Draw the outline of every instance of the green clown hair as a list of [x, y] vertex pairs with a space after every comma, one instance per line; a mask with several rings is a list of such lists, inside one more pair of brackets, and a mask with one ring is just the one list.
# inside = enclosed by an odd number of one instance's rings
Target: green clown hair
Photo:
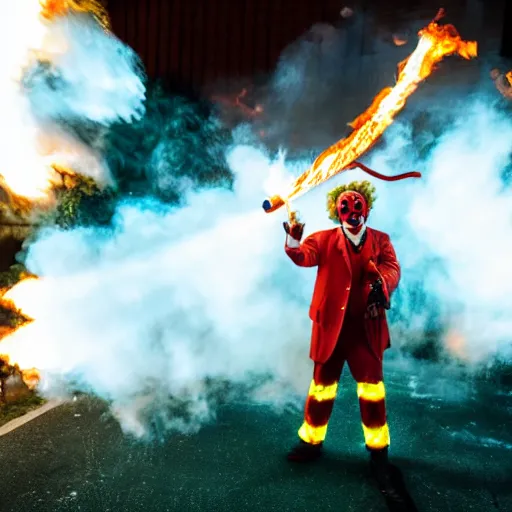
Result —
[[348, 184], [341, 185], [331, 190], [327, 195], [327, 210], [329, 215], [329, 219], [336, 223], [340, 223], [337, 211], [337, 202], [340, 195], [345, 192], [350, 191], [356, 192], [362, 195], [365, 199], [368, 206], [368, 210], [371, 210], [376, 198], [376, 191], [375, 186], [368, 181], [367, 180], [359, 182], [355, 181]]

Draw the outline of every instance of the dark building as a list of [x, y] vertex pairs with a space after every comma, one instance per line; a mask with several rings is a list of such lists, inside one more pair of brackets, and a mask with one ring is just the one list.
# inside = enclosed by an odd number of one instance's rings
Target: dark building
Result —
[[414, 26], [419, 26], [435, 16], [440, 6], [445, 8], [448, 22], [454, 23], [465, 39], [477, 39], [481, 48], [499, 48], [501, 38], [504, 57], [511, 53], [512, 24], [510, 13], [512, 2], [508, 2], [506, 18], [504, 14], [506, 0], [448, 0], [442, 3], [430, 0], [393, 0], [389, 2], [374, 0], [356, 0], [347, 4], [355, 13], [359, 21], [355, 24], [351, 17], [344, 17], [342, 13], [345, 2], [337, 0], [110, 0], [108, 4], [114, 32], [140, 55], [150, 78], [160, 78], [177, 87], [200, 89], [218, 80], [240, 77], [254, 77], [274, 69], [282, 51], [315, 24], [327, 23], [335, 27], [352, 24], [350, 43], [353, 52], [372, 53], [376, 35], [382, 36]]
[[512, 60], [512, 1], [508, 0], [505, 7], [503, 19], [503, 31], [502, 36], [501, 55], [504, 57]]

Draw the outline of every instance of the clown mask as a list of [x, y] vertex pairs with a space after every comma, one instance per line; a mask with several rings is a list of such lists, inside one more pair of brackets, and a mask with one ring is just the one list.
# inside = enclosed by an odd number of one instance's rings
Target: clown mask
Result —
[[366, 221], [369, 212], [366, 200], [362, 195], [354, 191], [348, 191], [341, 194], [338, 199], [337, 206], [338, 216], [343, 230], [345, 234], [356, 246], [360, 243], [366, 228]]

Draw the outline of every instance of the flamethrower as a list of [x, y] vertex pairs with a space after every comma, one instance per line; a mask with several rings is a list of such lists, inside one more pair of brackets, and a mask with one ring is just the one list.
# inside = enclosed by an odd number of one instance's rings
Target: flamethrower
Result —
[[[368, 174], [379, 179], [386, 181], [396, 181], [409, 178], [419, 178], [422, 176], [420, 172], [414, 171], [392, 176], [387, 176], [379, 173], [358, 162], [352, 162], [349, 166], [334, 174], [338, 174], [344, 171], [350, 170], [355, 168], [359, 168]], [[266, 213], [270, 213], [278, 209], [286, 204], [287, 205], [290, 222], [294, 222], [296, 219], [296, 212], [291, 212], [289, 206], [289, 201], [294, 197], [288, 196], [286, 200], [277, 194], [264, 200], [262, 206]], [[326, 180], [322, 180], [319, 184]], [[297, 181], [303, 177], [301, 176]], [[295, 197], [299, 195], [298, 193]]]
[[266, 199], [261, 205], [267, 214], [277, 210], [291, 200], [299, 197], [311, 189], [344, 171], [357, 167], [376, 178], [387, 181], [394, 181], [414, 177], [422, 177], [418, 171], [392, 176], [385, 176], [370, 169], [356, 160], [372, 147], [405, 104], [407, 99], [417, 88], [420, 82], [431, 74], [436, 64], [448, 55], [456, 54], [468, 60], [477, 56], [477, 43], [473, 41], [463, 41], [453, 25], [441, 25], [437, 22], [444, 16], [444, 10], [441, 9], [433, 21], [426, 27], [418, 32], [419, 42], [413, 53], [398, 66], [398, 77], [395, 86], [383, 89], [375, 98], [370, 106], [350, 124], [353, 130], [349, 136], [338, 141], [319, 155], [311, 167], [296, 179], [286, 196], [274, 195]]

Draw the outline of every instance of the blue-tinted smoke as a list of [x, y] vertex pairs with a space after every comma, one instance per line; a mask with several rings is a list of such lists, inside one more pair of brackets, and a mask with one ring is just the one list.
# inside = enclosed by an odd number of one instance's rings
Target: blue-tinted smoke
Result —
[[[285, 210], [266, 216], [259, 206], [268, 193], [265, 184], [277, 164], [261, 142], [252, 144], [246, 129], [234, 132], [235, 143], [226, 153], [235, 180], [233, 190], [221, 188], [197, 192], [180, 182], [184, 195], [184, 207], [169, 207], [151, 198], [119, 204], [112, 229], [83, 228], [65, 231], [47, 228], [28, 249], [27, 264], [30, 270], [43, 277], [35, 322], [19, 332], [17, 342], [41, 353], [39, 366], [44, 372], [43, 388], [49, 394], [56, 393], [59, 381], [109, 400], [125, 431], [144, 436], [148, 423], [156, 417], [168, 429], [193, 430], [212, 417], [211, 382], [254, 384], [262, 374], [272, 377], [257, 388], [255, 399], [278, 403], [295, 392], [305, 393], [310, 376], [308, 306], [315, 274], [314, 269], [298, 269], [283, 255]], [[379, 195], [369, 224], [390, 233], [403, 268], [403, 278], [391, 317], [395, 347], [419, 344], [433, 331], [449, 354], [468, 360], [485, 360], [497, 353], [505, 354], [510, 343], [512, 280], [507, 262], [512, 252], [512, 200], [500, 177], [509, 161], [512, 122], [487, 100], [473, 96], [450, 105], [451, 122], [415, 124], [415, 112], [428, 110], [420, 101], [385, 134], [384, 144], [366, 157], [367, 164], [386, 174], [418, 169], [424, 173], [423, 181], [375, 182]], [[325, 194], [333, 185], [368, 176], [353, 170], [315, 189], [295, 203], [308, 232], [332, 227], [325, 210]], [[176, 179], [168, 162], [174, 147], [163, 144], [152, 158], [164, 160], [158, 167], [160, 181], [168, 174], [172, 187]], [[342, 103], [316, 113], [317, 131], [322, 131], [322, 119], [343, 116]], [[435, 99], [439, 103], [451, 93], [440, 86]], [[290, 168], [306, 163], [290, 162]]]
[[27, 96], [30, 100], [34, 114], [41, 120], [88, 121], [102, 125], [110, 125], [119, 121], [129, 122], [140, 119], [144, 115], [145, 109], [144, 103], [145, 99], [144, 71], [138, 56], [112, 34], [105, 31], [92, 17], [74, 14], [58, 18], [49, 25], [49, 34], [52, 39], [60, 43], [55, 51], [50, 53], [45, 60], [27, 70], [24, 81]]

